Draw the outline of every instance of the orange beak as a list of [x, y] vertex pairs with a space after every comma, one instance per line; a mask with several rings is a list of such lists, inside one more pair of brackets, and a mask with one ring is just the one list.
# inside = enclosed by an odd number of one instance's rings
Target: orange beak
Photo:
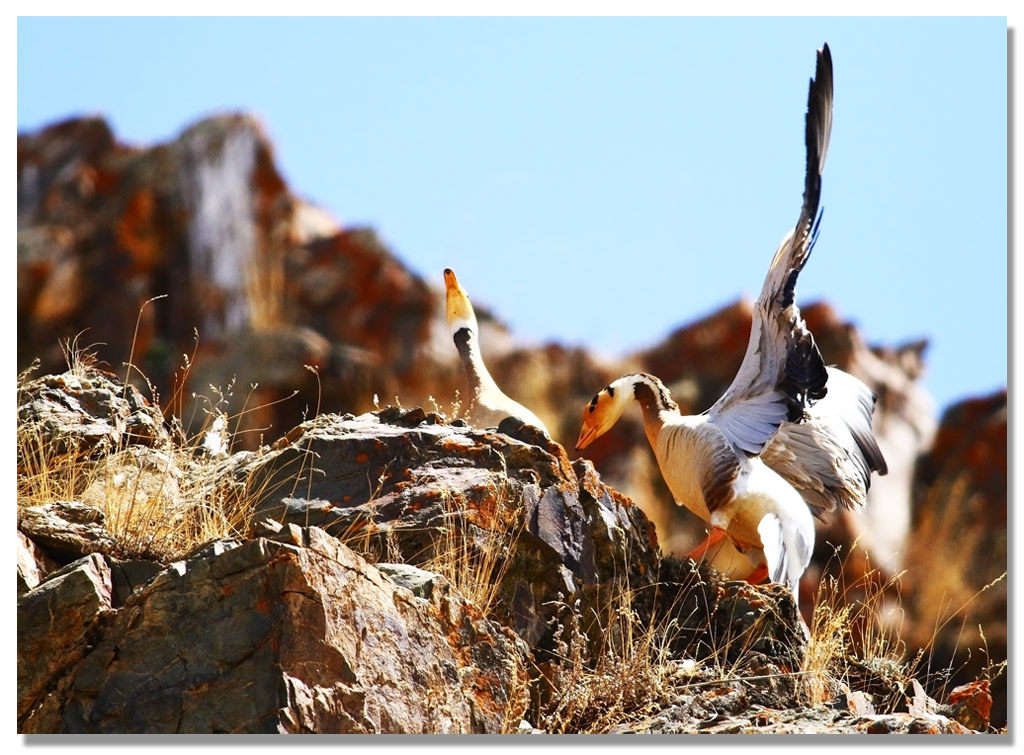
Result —
[[446, 267], [444, 274], [446, 289], [446, 316], [449, 324], [457, 320], [474, 320], [474, 315], [472, 306], [466, 293], [459, 284], [452, 269]]
[[576, 451], [580, 451], [587, 447], [597, 436], [597, 431], [596, 427], [589, 426], [585, 420], [575, 447]]

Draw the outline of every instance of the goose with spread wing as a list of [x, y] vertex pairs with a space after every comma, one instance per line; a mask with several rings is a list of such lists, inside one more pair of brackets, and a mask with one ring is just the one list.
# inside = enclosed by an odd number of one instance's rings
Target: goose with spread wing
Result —
[[494, 427], [507, 417], [512, 416], [541, 430], [550, 437], [550, 433], [538, 417], [531, 411], [505, 394], [494, 381], [482, 359], [479, 343], [479, 330], [474, 309], [467, 294], [458, 281], [453, 270], [446, 267], [444, 274], [446, 289], [446, 314], [448, 325], [465, 371], [469, 390], [469, 402], [466, 413], [476, 427]]
[[818, 51], [816, 71], [810, 82], [805, 134], [807, 154], [803, 202], [798, 221], [778, 247], [754, 307], [750, 337], [745, 355], [733, 382], [717, 402], [701, 415], [683, 416], [660, 379], [645, 373], [625, 375], [603, 389], [585, 406], [577, 450], [581, 450], [613, 425], [632, 399], [640, 403], [645, 431], [675, 502], [689, 509], [712, 527], [707, 540], [689, 555], [699, 557], [725, 536], [759, 568], [747, 578], [754, 582], [766, 578], [788, 585], [796, 597], [799, 581], [809, 562], [814, 542], [813, 514], [819, 517], [838, 506], [852, 507], [864, 504], [872, 470], [884, 475], [887, 467], [872, 433], [871, 422], [875, 396], [860, 380], [825, 364], [795, 302], [795, 284], [817, 238], [821, 176], [831, 131], [833, 86], [831, 55], [827, 45]]

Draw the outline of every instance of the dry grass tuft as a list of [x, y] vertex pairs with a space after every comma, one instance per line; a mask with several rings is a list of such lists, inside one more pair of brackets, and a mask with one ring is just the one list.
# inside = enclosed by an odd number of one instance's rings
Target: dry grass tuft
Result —
[[520, 508], [521, 502], [513, 493], [505, 471], [498, 474], [498, 480], [484, 496], [487, 505], [470, 505], [457, 493], [447, 490], [441, 491], [442, 521], [439, 534], [433, 536], [432, 554], [422, 568], [442, 575], [456, 593], [474, 604], [487, 616], [491, 615], [501, 592], [503, 581], [512, 559], [512, 554], [525, 526], [525, 518]]
[[[945, 682], [957, 671], [953, 667], [935, 668], [933, 654], [936, 641], [946, 626], [958, 617], [966, 618], [971, 603], [1005, 578], [1005, 574], [971, 595], [953, 612], [947, 600], [936, 615], [930, 637], [909, 645], [901, 594], [905, 571], [883, 580], [878, 570], [870, 567], [850, 584], [843, 577], [825, 576], [821, 582], [810, 628], [811, 634], [802, 670], [804, 699], [810, 706], [826, 702], [845, 690], [862, 691], [870, 695], [877, 713], [892, 713], [904, 708], [916, 679], [938, 700], [945, 699]], [[983, 674], [990, 681], [1005, 671], [1005, 663], [987, 662]], [[984, 634], [979, 625], [978, 632], [984, 646]]]
[[[231, 417], [223, 410], [231, 393], [211, 388], [217, 400], [196, 397], [204, 416], [198, 431], [186, 437], [180, 417], [172, 416], [168, 423], [171, 432], [156, 435], [151, 445], [139, 445], [122, 432], [119, 440], [88, 448], [82, 441], [53, 432], [41, 423], [19, 421], [17, 431], [18, 475], [18, 507], [35, 507], [58, 501], [81, 501], [104, 512], [106, 526], [115, 543], [115, 555], [124, 558], [150, 558], [165, 562], [184, 556], [198, 546], [215, 539], [242, 537], [251, 529], [254, 503], [267, 493], [264, 482], [256, 473], [261, 452], [245, 455], [248, 472], [239, 478], [236, 473], [242, 457], [230, 455], [239, 421], [246, 409]], [[79, 347], [76, 340], [63, 344], [70, 374], [86, 380], [95, 368], [95, 355]], [[18, 377], [19, 401], [33, 373], [31, 368]], [[157, 395], [152, 391], [155, 418], [162, 417]], [[128, 395], [129, 388], [126, 382], [122, 398]], [[191, 366], [186, 357], [185, 377]]]
[[[820, 584], [810, 626], [810, 635], [802, 668], [802, 693], [809, 705], [817, 705], [831, 700], [845, 688], [856, 690], [862, 686], [856, 677], [872, 674], [885, 681], [894, 689], [909, 689], [914, 670], [913, 665], [905, 660], [906, 647], [901, 637], [904, 616], [899, 600], [901, 573], [883, 581], [877, 569], [870, 568], [850, 584], [846, 582], [843, 568], [838, 570], [839, 578], [826, 573]], [[883, 701], [883, 708], [892, 708], [899, 700]]]
[[565, 606], [563, 621], [559, 623], [556, 635], [557, 660], [540, 668], [538, 726], [551, 733], [608, 733], [617, 726], [636, 722], [652, 715], [670, 703], [696, 672], [697, 666], [693, 660], [680, 658], [673, 648], [681, 632], [676, 619], [642, 620], [633, 604], [639, 595], [621, 578], [612, 590], [604, 613], [588, 629], [599, 636], [596, 653], [591, 651], [593, 644], [580, 626], [578, 604], [575, 609]]
[[[1008, 600], [1006, 578], [1007, 541], [995, 540], [985, 517], [978, 514], [986, 504], [984, 494], [976, 490], [969, 472], [965, 471], [954, 477], [945, 477], [930, 488], [922, 505], [916, 536], [909, 546], [908, 563], [915, 564], [907, 613], [912, 617], [907, 634], [908, 643], [928, 649], [927, 663], [930, 669], [936, 663], [952, 663], [952, 657], [966, 658], [973, 650], [988, 658], [988, 641], [980, 627], [983, 622], [991, 622], [993, 617], [1006, 614]], [[997, 647], [1007, 648], [1006, 622], [989, 627]], [[978, 663], [968, 663], [973, 669], [978, 670]]]
[[449, 407], [447, 411], [440, 405], [433, 395], [428, 396], [428, 401], [432, 405], [434, 412], [444, 419], [446, 422], [450, 422], [460, 417], [460, 411], [462, 407], [461, 395], [459, 390], [455, 388], [454, 395], [454, 399], [449, 403]]
[[[231, 454], [246, 407], [232, 416], [226, 411], [234, 386], [221, 390], [211, 387], [212, 400], [193, 395], [194, 416], [184, 425], [179, 413], [170, 415], [171, 432], [151, 447], [124, 442], [102, 451], [59, 437], [30, 422], [18, 422], [18, 507], [38, 506], [60, 500], [81, 501], [102, 510], [120, 556], [173, 560], [214, 539], [244, 537], [251, 529], [255, 503], [268, 495], [272, 477], [261, 474], [261, 459], [268, 450]], [[621, 576], [603, 589], [603, 608], [585, 623], [577, 607], [564, 606], [553, 658], [538, 665], [532, 681], [515, 669], [505, 729], [513, 732], [525, 711], [521, 703], [529, 686], [534, 724], [551, 733], [606, 733], [621, 725], [641, 721], [676, 701], [682, 691], [709, 683], [743, 677], [754, 632], [716, 637], [710, 624], [700, 633], [711, 645], [686, 650], [702, 660], [683, 657], [679, 618], [641, 618], [638, 593]], [[877, 713], [890, 713], [904, 705], [916, 679], [937, 690], [953, 669], [931, 669], [935, 638], [949, 623], [962, 616], [978, 597], [1006, 579], [1005, 573], [972, 594], [963, 581], [964, 569], [934, 569], [954, 581], [926, 581], [914, 600], [919, 605], [936, 607], [931, 639], [908, 654], [901, 594], [903, 573], [885, 579], [871, 567], [849, 583], [841, 568], [821, 579], [801, 668], [778, 675], [795, 678], [800, 699], [814, 707], [848, 690], [868, 692]], [[454, 591], [491, 617], [502, 600], [502, 585], [525, 525], [521, 499], [503, 470], [493, 488], [473, 502], [450, 490], [441, 491], [441, 514], [424, 569], [443, 575]], [[356, 518], [339, 540], [374, 561], [404, 562], [395, 530], [364, 518]], [[64, 345], [70, 373], [85, 379], [95, 367], [95, 357], [76, 340]], [[311, 484], [314, 460], [307, 451], [296, 474], [287, 478], [294, 485]], [[931, 523], [936, 536], [951, 543], [957, 519], [950, 514]], [[977, 627], [986, 658], [985, 675], [990, 680], [1006, 672], [1006, 661], [989, 662], [985, 634]], [[170, 403], [181, 410], [183, 385], [193, 364], [187, 359]], [[380, 494], [389, 472], [386, 467], [377, 479], [367, 479], [370, 503]], [[963, 482], [949, 492], [959, 512], [968, 506]], [[32, 367], [18, 376], [19, 400], [34, 371]], [[462, 406], [457, 392], [449, 416], [457, 417]], [[972, 538], [964, 551], [973, 552], [977, 544]], [[447, 416], [431, 396], [436, 413]], [[190, 436], [182, 428], [199, 426]], [[318, 404], [311, 427], [320, 419]], [[935, 557], [958, 557], [945, 552]]]

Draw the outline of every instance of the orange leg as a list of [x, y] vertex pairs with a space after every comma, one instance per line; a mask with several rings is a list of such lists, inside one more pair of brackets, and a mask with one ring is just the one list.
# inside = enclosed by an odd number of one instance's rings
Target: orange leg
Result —
[[696, 561], [703, 559], [709, 548], [719, 544], [726, 535], [724, 530], [717, 528], [712, 528], [705, 539], [687, 554], [686, 558]]
[[[706, 538], [686, 555], [687, 558], [698, 562], [703, 559], [709, 550], [720, 543], [726, 536], [725, 530], [718, 528], [712, 528]], [[755, 568], [745, 579], [749, 584], [758, 584], [768, 579], [768, 569], [766, 565], [762, 565]]]

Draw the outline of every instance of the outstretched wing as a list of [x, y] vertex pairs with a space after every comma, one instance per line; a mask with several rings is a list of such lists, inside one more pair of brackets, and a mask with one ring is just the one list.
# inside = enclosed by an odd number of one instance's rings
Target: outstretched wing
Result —
[[858, 379], [838, 369], [828, 368], [828, 395], [809, 409], [799, 423], [784, 423], [761, 455], [762, 460], [796, 489], [818, 517], [835, 509], [837, 505], [849, 508], [861, 507], [866, 501], [872, 470], [882, 475], [887, 474], [887, 465], [872, 433], [871, 419], [876, 396], [872, 391]]
[[748, 347], [735, 379], [725, 393], [708, 411], [708, 416], [738, 448], [751, 455], [759, 454], [784, 420], [798, 418], [808, 406], [825, 395], [827, 375], [820, 353], [795, 303], [795, 287], [798, 276], [808, 258], [817, 235], [822, 172], [827, 152], [832, 122], [833, 81], [830, 51], [827, 44], [818, 51], [816, 73], [810, 82], [805, 132], [807, 154], [803, 203], [797, 223], [778, 247], [755, 305]]

